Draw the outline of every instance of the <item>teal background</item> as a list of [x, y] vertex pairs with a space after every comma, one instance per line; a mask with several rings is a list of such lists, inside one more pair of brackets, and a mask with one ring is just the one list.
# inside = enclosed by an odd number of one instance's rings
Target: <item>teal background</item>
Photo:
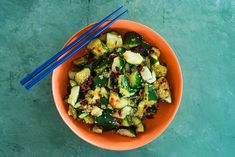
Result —
[[[0, 123], [0, 157], [19, 157], [23, 156], [38, 157], [46, 156], [87, 157], [97, 156], [118, 157], [123, 156], [144, 157], [161, 157], [165, 156], [174, 157], [211, 157], [217, 156], [230, 157], [235, 156], [235, 30], [235, 0], [121, 0], [66, 0], [62, 1], [56, 0], [0, 0]], [[119, 152], [104, 150], [91, 145], [78, 138], [63, 122], [54, 105], [51, 89], [51, 74], [28, 92], [19, 84], [19, 80], [60, 49], [70, 36], [88, 24], [95, 22], [101, 19], [120, 5], [124, 5], [130, 12], [123, 18], [136, 21], [145, 24], [161, 34], [171, 45], [179, 59], [183, 73], [184, 86], [181, 105], [174, 120], [165, 132], [157, 139], [141, 148], [129, 151]]]

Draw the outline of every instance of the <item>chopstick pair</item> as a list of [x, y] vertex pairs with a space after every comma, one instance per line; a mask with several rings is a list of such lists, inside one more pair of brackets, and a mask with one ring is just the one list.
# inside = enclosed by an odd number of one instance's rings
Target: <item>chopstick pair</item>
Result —
[[[70, 44], [56, 54], [37, 68], [20, 81], [21, 84], [24, 85], [27, 90], [34, 86], [36, 84], [50, 73], [60, 65], [70, 58], [71, 57], [76, 53], [83, 47], [87, 44], [93, 39], [99, 35], [109, 27], [122, 16], [127, 12], [128, 12], [128, 9], [127, 9], [121, 13], [116, 17], [108, 23], [103, 27], [90, 36], [79, 45], [75, 47], [75, 45], [89, 35], [100, 26], [116, 13], [124, 7], [122, 6], [120, 7], [111, 13], [95, 25]], [[58, 58], [64, 54], [73, 47], [75, 48], [68, 53], [62, 58], [60, 60], [56, 61]]]

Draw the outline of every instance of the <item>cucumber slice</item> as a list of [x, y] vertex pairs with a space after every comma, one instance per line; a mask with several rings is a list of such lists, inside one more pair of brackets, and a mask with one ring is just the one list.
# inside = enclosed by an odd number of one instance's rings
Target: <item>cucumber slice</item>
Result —
[[94, 124], [94, 118], [91, 116], [89, 115], [83, 118], [83, 119], [86, 124]]
[[117, 124], [115, 119], [111, 116], [111, 112], [113, 112], [109, 109], [105, 109], [104, 111], [103, 109], [103, 112], [101, 116], [95, 117], [95, 123], [97, 126], [101, 126], [105, 128], [106, 129], [111, 129], [116, 127], [117, 125], [115, 124]]
[[105, 34], [101, 34], [98, 38], [103, 42], [105, 43], [106, 41], [106, 32]]
[[136, 134], [134, 130], [130, 128], [125, 128], [127, 129], [119, 129], [117, 130], [117, 134], [124, 135], [122, 136], [133, 137], [131, 138], [136, 137]]
[[142, 42], [142, 36], [137, 33], [133, 31], [129, 31], [131, 32], [126, 32], [124, 36], [123, 42], [125, 47], [130, 48], [135, 47], [141, 44]]
[[96, 125], [95, 124], [92, 128], [92, 132], [98, 133], [102, 133], [103, 131], [102, 127], [100, 127]]
[[119, 74], [118, 79], [119, 93], [124, 97], [129, 97], [133, 95], [135, 94], [133, 92], [132, 94], [130, 87], [128, 83], [127, 77], [124, 75], [120, 75]]
[[84, 57], [81, 57], [73, 61], [73, 64], [77, 66], [83, 65], [87, 63], [88, 59], [88, 57], [86, 56], [82, 56]]
[[77, 85], [77, 83], [73, 80], [69, 80], [69, 83], [71, 87], [73, 87]]
[[84, 82], [90, 77], [91, 73], [90, 69], [88, 68], [84, 68], [84, 69], [76, 73], [75, 77], [75, 81], [76, 81], [78, 85], [80, 85]]
[[140, 87], [141, 85], [141, 76], [139, 72], [137, 71], [135, 71], [131, 73], [128, 78], [129, 78], [129, 83], [132, 88], [136, 88], [135, 89]]
[[135, 112], [135, 116], [139, 116], [137, 117], [142, 118], [146, 109], [149, 107], [150, 107], [156, 103], [156, 101], [150, 100], [152, 101], [143, 100], [138, 104], [138, 108], [136, 114]]
[[102, 95], [101, 94], [101, 89], [102, 88], [98, 87], [96, 88], [94, 89], [96, 90], [88, 90], [87, 94], [86, 92], [85, 98], [88, 104], [94, 105], [95, 104], [100, 101]]
[[108, 52], [109, 50], [108, 48], [100, 39], [96, 38], [92, 40], [88, 43], [87, 48], [89, 50], [95, 55], [97, 56], [101, 56]]
[[103, 111], [103, 110], [96, 106], [94, 106], [91, 112], [91, 115], [97, 117], [97, 116], [101, 116]]
[[121, 126], [129, 127], [131, 124], [128, 119], [129, 118], [124, 118], [123, 120], [122, 118]]
[[89, 113], [83, 112], [79, 112], [78, 117], [78, 118], [83, 119], [87, 116], [89, 115]]
[[131, 68], [132, 66], [128, 63], [126, 63], [124, 67], [125, 72], [130, 73], [131, 72]]
[[77, 112], [75, 108], [74, 109], [72, 105], [69, 105], [68, 110], [68, 115], [74, 117], [72, 118], [77, 119]]
[[172, 102], [171, 94], [168, 82], [166, 78], [162, 77], [157, 80], [157, 81], [159, 85], [158, 90], [157, 88], [157, 93], [160, 99], [163, 101], [170, 103]]
[[159, 64], [157, 66], [156, 64], [152, 66], [153, 71], [155, 72], [157, 78], [158, 76], [158, 78], [161, 77], [165, 77], [167, 73], [167, 67], [164, 66]]
[[130, 103], [129, 99], [125, 98], [120, 98], [117, 93], [113, 92], [111, 92], [109, 98], [109, 104], [114, 108], [120, 109], [130, 104]]
[[120, 99], [118, 94], [114, 92], [111, 92], [109, 98], [109, 103], [113, 108], [117, 108], [121, 106], [118, 106], [119, 99]]
[[112, 89], [114, 86], [115, 84], [109, 77], [108, 81], [108, 85], [106, 86], [110, 89]]
[[115, 108], [120, 109], [130, 104], [129, 100], [125, 98], [120, 98], [118, 102], [115, 107], [113, 106]]
[[144, 129], [144, 124], [142, 122], [137, 125], [136, 126], [136, 132], [144, 132], [145, 128]]
[[149, 54], [150, 62], [152, 65], [158, 65], [159, 63], [158, 57], [155, 53], [151, 53]]
[[125, 48], [119, 47], [120, 48], [115, 48], [113, 52], [114, 53], [120, 55], [118, 54], [122, 54], [127, 50]]
[[[123, 71], [124, 67], [124, 61], [121, 57], [117, 56], [119, 57], [115, 57], [112, 64], [112, 71], [115, 73], [117, 73], [119, 71]], [[118, 71], [117, 70], [118, 68]]]
[[122, 39], [121, 35], [112, 33], [107, 33], [106, 36], [106, 42], [108, 49], [109, 47], [109, 49], [111, 53], [114, 49], [115, 48], [122, 47], [123, 42]]
[[125, 116], [130, 115], [134, 112], [133, 111], [132, 107], [128, 106], [125, 106], [125, 107], [121, 109], [121, 116], [123, 117], [127, 117]]
[[138, 65], [142, 63], [144, 60], [142, 56], [138, 53], [135, 53], [131, 51], [126, 51], [123, 55], [125, 60], [129, 63], [134, 65]]
[[151, 67], [151, 63], [149, 58], [148, 55], [145, 59], [146, 65], [150, 70]]
[[151, 72], [147, 66], [144, 66], [140, 72], [141, 75], [143, 80], [149, 83], [152, 83], [156, 81], [156, 78], [154, 73], [151, 73]]
[[133, 116], [132, 119], [132, 123], [136, 126], [141, 123], [141, 119], [135, 116]]
[[74, 80], [75, 78], [75, 76], [77, 72], [70, 71], [68, 72], [69, 78], [69, 79]]
[[158, 96], [156, 92], [150, 85], [146, 84], [145, 83], [144, 90], [143, 99], [149, 101], [153, 100], [156, 101], [158, 100]]
[[81, 106], [80, 102], [78, 102], [72, 107], [76, 108], [80, 108]]
[[159, 59], [160, 55], [160, 50], [158, 48], [154, 47], [152, 47], [150, 51], [153, 53], [155, 53], [155, 54]]
[[121, 110], [117, 110], [114, 114], [111, 115], [116, 118], [123, 119], [127, 116], [132, 114], [133, 112], [133, 111], [132, 107], [128, 106], [123, 107]]
[[72, 86], [71, 92], [68, 99], [68, 103], [73, 106], [74, 106], [77, 101], [77, 100], [79, 96], [80, 86], [74, 86], [73, 88]]
[[120, 35], [116, 32], [114, 31], [110, 31], [112, 32], [109, 32], [102, 34], [98, 37], [101, 41], [106, 42], [107, 40], [107, 33], [109, 33], [115, 35]]
[[101, 87], [100, 90], [101, 97], [108, 98], [108, 92], [105, 87]]

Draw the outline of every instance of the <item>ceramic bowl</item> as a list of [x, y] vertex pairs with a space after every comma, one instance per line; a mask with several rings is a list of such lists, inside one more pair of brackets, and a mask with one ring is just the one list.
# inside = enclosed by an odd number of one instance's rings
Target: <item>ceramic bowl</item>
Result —
[[[71, 58], [53, 71], [52, 82], [52, 86], [54, 101], [59, 113], [64, 121], [71, 130], [78, 136], [89, 143], [102, 148], [112, 150], [128, 150], [136, 148], [143, 146], [148, 143], [157, 138], [168, 126], [173, 119], [179, 107], [182, 95], [182, 76], [181, 72], [180, 65], [174, 52], [166, 41], [158, 33], [146, 26], [142, 24], [135, 22], [127, 20], [119, 20], [113, 24], [107, 31], [114, 30], [122, 35], [128, 31], [135, 31], [142, 35], [145, 41], [147, 41], [149, 44], [159, 48], [161, 52], [160, 61], [161, 61], [167, 64], [168, 70], [167, 79], [168, 79], [172, 94], [172, 104], [164, 103], [159, 103], [159, 108], [153, 119], [149, 119], [144, 121], [146, 127], [144, 133], [141, 133], [135, 138], [124, 137], [113, 132], [105, 132], [102, 134], [97, 134], [90, 131], [88, 126], [80, 121], [75, 120], [67, 114], [68, 109], [68, 105], [63, 101], [64, 97], [67, 93], [68, 76], [68, 72], [72, 66], [71, 61], [89, 52], [85, 48], [81, 49], [78, 53]], [[92, 25], [87, 26], [72, 36], [65, 45], [66, 46], [82, 34], [94, 24], [90, 24]]]

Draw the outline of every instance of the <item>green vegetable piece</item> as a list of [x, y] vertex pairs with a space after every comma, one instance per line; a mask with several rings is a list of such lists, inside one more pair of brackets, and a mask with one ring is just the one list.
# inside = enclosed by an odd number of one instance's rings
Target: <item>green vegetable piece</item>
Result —
[[129, 127], [131, 124], [128, 118], [127, 117], [123, 119], [122, 120], [121, 125], [124, 126]]
[[88, 113], [80, 111], [79, 113], [78, 111], [78, 118], [83, 119], [90, 114], [88, 114]]
[[132, 119], [132, 123], [136, 126], [141, 123], [141, 119], [135, 116], [133, 116]]
[[109, 109], [105, 109], [104, 111], [103, 109], [102, 115], [97, 117], [95, 117], [95, 124], [96, 122], [97, 126], [101, 126], [105, 128], [106, 129], [112, 129], [116, 127], [116, 120], [111, 116], [111, 112], [113, 112]]
[[130, 51], [126, 51], [123, 55], [124, 59], [129, 63], [135, 65], [140, 65], [144, 60], [144, 58], [138, 53], [137, 53]]
[[152, 65], [159, 64], [158, 58], [156, 54], [155, 53], [151, 53], [149, 56], [150, 62]]
[[73, 107], [77, 101], [77, 100], [79, 96], [80, 86], [74, 86], [73, 88], [72, 86], [71, 92], [68, 99], [68, 103], [72, 105]]
[[102, 64], [99, 64], [97, 68], [96, 67], [94, 71], [98, 74], [100, 74], [104, 71], [107, 66], [108, 68], [108, 60], [107, 59], [103, 59], [101, 63]]
[[83, 118], [83, 119], [86, 124], [94, 124], [94, 118], [91, 116], [89, 115]]
[[144, 90], [144, 94], [143, 98], [146, 100], [151, 101], [152, 100], [157, 101], [158, 100], [158, 96], [156, 92], [150, 85], [146, 84], [145, 83]]
[[109, 89], [112, 89], [114, 86], [115, 84], [109, 77], [108, 81], [108, 85], [107, 85]]
[[68, 72], [69, 78], [70, 80], [74, 80], [75, 78], [75, 76], [77, 72], [71, 71]]
[[76, 81], [78, 85], [80, 85], [84, 82], [90, 77], [91, 73], [90, 69], [89, 68], [85, 68], [80, 71], [76, 73], [75, 77], [75, 81]]
[[108, 105], [109, 101], [107, 98], [103, 97], [102, 97], [100, 101], [102, 105], [103, 104], [104, 105]]
[[145, 50], [146, 51], [150, 50], [152, 47], [153, 46], [150, 46], [147, 42], [143, 41], [141, 44], [141, 45]]
[[156, 78], [155, 73], [153, 70], [151, 74], [151, 72], [147, 66], [144, 66], [140, 72], [141, 75], [143, 80], [149, 83], [152, 83], [156, 81]]
[[125, 48], [119, 47], [120, 48], [115, 48], [113, 52], [113, 53], [118, 54], [122, 54], [127, 50]]
[[92, 53], [97, 56], [101, 56], [108, 52], [109, 50], [108, 48], [100, 39], [96, 38], [92, 40], [88, 43], [87, 48], [89, 51], [90, 49]]
[[120, 75], [119, 74], [118, 79], [119, 92], [122, 96], [127, 97], [129, 97], [133, 95], [135, 94], [130, 92], [132, 91], [131, 90], [130, 87], [128, 83], [127, 77], [124, 75]]
[[145, 100], [141, 100], [143, 101], [139, 102], [137, 112], [136, 111], [135, 116], [139, 116], [137, 117], [142, 118], [144, 114], [146, 109], [149, 107], [150, 107], [156, 103], [156, 101], [152, 100], [151, 101]]
[[156, 77], [159, 77], [157, 78], [161, 77], [165, 77], [167, 73], [167, 68], [165, 66], [158, 64], [157, 66], [156, 64], [152, 66], [152, 68], [154, 71], [156, 75]]
[[106, 85], [108, 81], [108, 79], [104, 77], [102, 78], [98, 76], [95, 76], [93, 79], [93, 89], [95, 89], [97, 87], [106, 86]]
[[137, 133], [142, 132], [144, 132], [145, 128], [143, 123], [142, 122], [140, 123], [136, 126], [136, 131]]
[[81, 57], [73, 61], [73, 64], [77, 66], [83, 65], [87, 63], [88, 59], [87, 56], [82, 56], [84, 57]]
[[158, 84], [157, 93], [159, 96], [160, 100], [170, 103], [172, 102], [171, 94], [168, 82], [166, 78], [162, 77], [158, 79], [157, 82]]
[[142, 42], [142, 36], [137, 33], [133, 31], [129, 31], [131, 32], [126, 32], [124, 36], [123, 42], [125, 46], [125, 47], [130, 48], [135, 47], [141, 44]]
[[107, 33], [106, 36], [106, 42], [108, 49], [109, 47], [109, 49], [111, 53], [114, 49], [115, 48], [122, 47], [123, 42], [122, 39], [121, 35], [112, 33]]
[[135, 71], [131, 73], [128, 78], [129, 78], [129, 82], [131, 87], [137, 89], [135, 88], [139, 88], [141, 85], [141, 76], [139, 72], [137, 71]]
[[68, 115], [74, 117], [72, 118], [77, 119], [77, 112], [75, 108], [71, 105], [69, 105], [68, 110]]
[[119, 71], [123, 72], [124, 68], [124, 61], [121, 57], [117, 56], [119, 57], [115, 57], [113, 61], [112, 67], [112, 71], [115, 73], [117, 73]]
[[73, 87], [77, 85], [76, 81], [72, 80], [69, 80], [69, 83], [71, 87]]
[[134, 138], [132, 137], [136, 137], [136, 134], [135, 129], [132, 128], [132, 127], [128, 127], [126, 128], [122, 128], [117, 130], [117, 134], [119, 134], [125, 136], [130, 137]]

